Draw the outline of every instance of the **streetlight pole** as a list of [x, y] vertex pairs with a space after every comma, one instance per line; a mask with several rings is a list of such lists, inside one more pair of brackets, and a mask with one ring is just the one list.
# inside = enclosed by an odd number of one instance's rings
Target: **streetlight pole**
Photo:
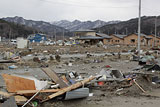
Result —
[[157, 34], [157, 15], [155, 18], [155, 37], [154, 42], [154, 46], [156, 46], [157, 42], [157, 38], [156, 40]]
[[140, 55], [140, 42], [141, 30], [141, 0], [139, 0], [139, 14], [138, 27], [138, 55]]

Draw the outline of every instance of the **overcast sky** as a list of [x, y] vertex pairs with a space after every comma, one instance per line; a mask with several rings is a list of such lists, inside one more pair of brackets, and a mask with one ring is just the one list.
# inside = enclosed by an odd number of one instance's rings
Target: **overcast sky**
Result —
[[[27, 19], [38, 20], [51, 21], [68, 20], [72, 21], [76, 19], [79, 20], [85, 21], [90, 20], [98, 20], [98, 19], [106, 21], [117, 20], [128, 20], [132, 18], [138, 17], [138, 1], [140, 0], [0, 0], [0, 17], [6, 17], [19, 16], [23, 17]], [[142, 15], [151, 16], [156, 15], [160, 15], [160, 9], [159, 4], [160, 6], [160, 0], [142, 0]]]

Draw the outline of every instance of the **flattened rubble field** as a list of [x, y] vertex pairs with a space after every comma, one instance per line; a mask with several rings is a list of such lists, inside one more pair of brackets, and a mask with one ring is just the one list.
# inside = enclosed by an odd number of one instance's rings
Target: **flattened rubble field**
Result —
[[[21, 75], [32, 76], [40, 80], [44, 80], [51, 81], [51, 79], [43, 72], [41, 68], [46, 67], [52, 68], [58, 75], [59, 77], [69, 72], [74, 71], [84, 78], [93, 75], [93, 76], [98, 75], [101, 70], [109, 66], [122, 72], [125, 76], [136, 75], [136, 82], [140, 87], [137, 86], [134, 82], [132, 77], [131, 80], [126, 79], [123, 81], [116, 80], [110, 81], [106, 81], [102, 84], [98, 85], [94, 83], [89, 84], [85, 85], [90, 89], [88, 93], [93, 93], [93, 97], [92, 95], [86, 98], [82, 99], [70, 100], [66, 101], [57, 99], [52, 99], [43, 103], [38, 102], [38, 107], [136, 107], [134, 106], [141, 107], [158, 107], [160, 104], [159, 99], [160, 101], [160, 87], [158, 83], [156, 84], [152, 82], [152, 76], [160, 76], [160, 74], [156, 72], [155, 73], [149, 72], [137, 72], [131, 71], [138, 66], [138, 62], [130, 61], [130, 55], [121, 55], [121, 57], [114, 53], [130, 50], [134, 49], [135, 47], [126, 48], [126, 47], [119, 48], [115, 47], [109, 47], [105, 49], [103, 47], [89, 46], [91, 47], [77, 46], [70, 47], [68, 46], [44, 46], [38, 45], [40, 46], [33, 46], [33, 49], [30, 53], [28, 49], [15, 49], [15, 47], [1, 47], [3, 51], [2, 52], [11, 50], [14, 53], [18, 52], [21, 53], [21, 61], [15, 63], [11, 63], [1, 64], [0, 68], [4, 70], [0, 70], [0, 74], [12, 74], [16, 75], [20, 74]], [[0, 83], [1, 91], [5, 91], [6, 87], [2, 77], [0, 75]], [[58, 54], [58, 55], [63, 56], [65, 53], [65, 57], [61, 57], [58, 62], [54, 56]], [[106, 53], [113, 52], [108, 55], [92, 55], [93, 54], [99, 54], [107, 52]], [[49, 95], [45, 93], [40, 93], [39, 97], [45, 97]], [[78, 54], [82, 57], [71, 57], [69, 56], [74, 54]], [[8, 67], [14, 65], [18, 67], [15, 69], [9, 69]], [[139, 88], [141, 87], [145, 92], [145, 93]], [[36, 56], [37, 60], [33, 60]], [[147, 51], [147, 48], [143, 49]]]

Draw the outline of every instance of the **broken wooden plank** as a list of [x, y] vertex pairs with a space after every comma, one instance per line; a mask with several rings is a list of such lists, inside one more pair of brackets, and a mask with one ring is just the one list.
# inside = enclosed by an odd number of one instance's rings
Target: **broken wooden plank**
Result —
[[1, 91], [0, 90], [0, 95], [1, 95], [8, 98], [16, 94], [14, 93], [9, 93]]
[[2, 74], [2, 78], [3, 77], [6, 84], [6, 85], [8, 92], [13, 92], [13, 93], [18, 91], [21, 90], [36, 90], [35, 83], [33, 80], [31, 80], [19, 77], [6, 74]]
[[0, 63], [17, 63], [15, 61], [11, 60], [0, 60]]
[[136, 87], [137, 85], [139, 89], [144, 93], [145, 93], [145, 91], [134, 79], [133, 81], [136, 85]]
[[9, 93], [1, 91], [0, 90], [0, 95], [4, 96], [4, 97], [8, 98], [16, 94], [14, 93]]
[[22, 96], [17, 95], [19, 96], [14, 96], [15, 98], [15, 100], [18, 105], [21, 105], [25, 103], [28, 99], [26, 97]]
[[82, 80], [84, 81], [78, 82], [72, 85], [62, 89], [56, 93], [53, 94], [48, 96], [48, 98], [43, 101], [43, 102], [51, 99], [63, 94], [67, 92], [77, 88], [84, 85], [86, 83], [90, 82], [91, 80], [95, 79], [95, 77], [91, 77], [89, 78]]
[[69, 86], [60, 78], [59, 78], [55, 72], [49, 68], [42, 68], [43, 71], [56, 83], [59, 84], [59, 87], [62, 88]]
[[41, 90], [40, 90], [34, 94], [28, 101], [24, 103], [22, 107], [25, 107], [33, 98], [34, 100], [34, 97], [38, 95]]
[[[40, 90], [24, 90], [20, 91], [18, 91], [15, 93], [21, 95], [26, 94], [33, 94], [39, 91]], [[41, 90], [40, 93], [51, 93], [60, 91], [62, 89], [48, 89], [44, 90]]]

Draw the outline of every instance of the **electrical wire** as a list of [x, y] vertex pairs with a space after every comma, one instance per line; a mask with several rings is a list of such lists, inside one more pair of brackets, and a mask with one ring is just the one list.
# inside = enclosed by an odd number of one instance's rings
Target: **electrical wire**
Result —
[[147, 7], [144, 7], [143, 5], [142, 9], [145, 9], [146, 12], [146, 10], [151, 13], [152, 12], [156, 13], [160, 13], [160, 11], [154, 10]]
[[85, 5], [87, 4], [82, 5], [82, 4], [83, 3], [79, 4], [72, 2], [66, 2], [58, 1], [44, 0], [46, 1], [42, 1], [50, 4], [61, 4], [67, 6], [74, 6], [86, 8], [135, 8], [133, 7], [137, 8], [138, 6], [137, 5], [127, 6], [103, 6], [89, 5]]

